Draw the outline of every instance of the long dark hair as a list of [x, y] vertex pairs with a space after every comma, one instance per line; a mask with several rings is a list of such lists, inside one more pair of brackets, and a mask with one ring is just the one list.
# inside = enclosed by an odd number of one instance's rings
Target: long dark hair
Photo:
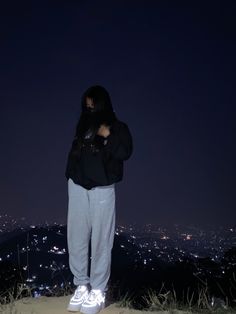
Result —
[[[107, 90], [103, 87], [99, 85], [95, 85], [88, 88], [83, 94], [81, 98], [81, 114], [78, 122], [76, 126], [76, 139], [73, 151], [76, 156], [80, 154], [81, 147], [87, 143], [92, 144], [92, 147], [95, 147], [97, 150], [101, 148], [102, 144], [101, 139], [97, 134], [97, 132], [101, 124], [105, 124], [111, 128], [113, 124], [117, 119], [115, 112], [114, 112], [110, 96]], [[87, 108], [86, 101], [86, 97], [93, 99], [94, 109], [93, 112]], [[85, 136], [89, 131], [90, 133], [89, 139], [85, 139]]]

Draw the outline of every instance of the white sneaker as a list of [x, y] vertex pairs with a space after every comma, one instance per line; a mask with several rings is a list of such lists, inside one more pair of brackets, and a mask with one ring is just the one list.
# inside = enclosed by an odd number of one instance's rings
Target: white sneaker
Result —
[[99, 312], [100, 310], [104, 309], [105, 305], [105, 292], [103, 292], [99, 289], [92, 289], [89, 294], [89, 295], [82, 304], [80, 311], [81, 313], [90, 314], [95, 314]]
[[78, 286], [75, 291], [73, 295], [70, 300], [69, 304], [67, 308], [68, 311], [72, 311], [75, 312], [80, 310], [82, 304], [86, 299], [88, 297], [89, 293], [88, 289], [86, 285], [78, 285]]

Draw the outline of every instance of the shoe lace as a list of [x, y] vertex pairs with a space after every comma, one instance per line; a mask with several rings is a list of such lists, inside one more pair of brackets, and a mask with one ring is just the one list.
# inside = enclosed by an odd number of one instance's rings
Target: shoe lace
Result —
[[97, 300], [99, 303], [104, 302], [105, 298], [100, 291], [96, 292], [98, 291], [95, 292], [94, 290], [91, 290], [88, 298], [90, 300], [88, 301], [93, 301], [94, 299], [98, 299]]
[[84, 292], [87, 290], [83, 290], [85, 289], [80, 286], [76, 289], [75, 294], [75, 298], [79, 298], [80, 297], [80, 293], [83, 291]]

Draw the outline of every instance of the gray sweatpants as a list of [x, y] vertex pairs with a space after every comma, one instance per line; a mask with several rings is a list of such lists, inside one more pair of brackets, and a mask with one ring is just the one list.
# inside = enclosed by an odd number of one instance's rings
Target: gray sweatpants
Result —
[[[80, 185], [76, 184], [69, 177], [68, 184], [68, 204], [67, 227], [67, 239], [69, 258], [69, 266], [71, 271], [74, 276], [73, 281], [74, 285], [85, 285], [90, 284], [93, 289], [100, 289], [107, 292], [107, 284], [110, 276], [111, 260], [111, 252], [113, 245], [115, 230], [115, 183], [105, 186], [101, 186], [95, 187], [90, 190], [86, 189]], [[89, 243], [91, 239], [91, 259], [90, 278], [88, 273], [89, 251]]]

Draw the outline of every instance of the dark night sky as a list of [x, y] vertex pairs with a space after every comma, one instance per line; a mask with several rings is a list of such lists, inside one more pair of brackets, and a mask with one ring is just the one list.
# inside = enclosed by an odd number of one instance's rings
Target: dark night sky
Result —
[[134, 150], [132, 157], [124, 164], [124, 180], [116, 185], [116, 201], [117, 223], [190, 224], [231, 224], [236, 222], [236, 201], [235, 166], [233, 162], [236, 158], [235, 135], [236, 11], [235, 1], [74, 1], [7, 1], [1, 8], [1, 45], [0, 49], [1, 65], [0, 83], [1, 87], [0, 136], [1, 142], [0, 211], [18, 218], [24, 216], [36, 222], [46, 221], [67, 221], [67, 182], [64, 174], [67, 156], [80, 112], [81, 94], [90, 86], [96, 84], [102, 85], [109, 91], [117, 117], [127, 123], [133, 136]]

